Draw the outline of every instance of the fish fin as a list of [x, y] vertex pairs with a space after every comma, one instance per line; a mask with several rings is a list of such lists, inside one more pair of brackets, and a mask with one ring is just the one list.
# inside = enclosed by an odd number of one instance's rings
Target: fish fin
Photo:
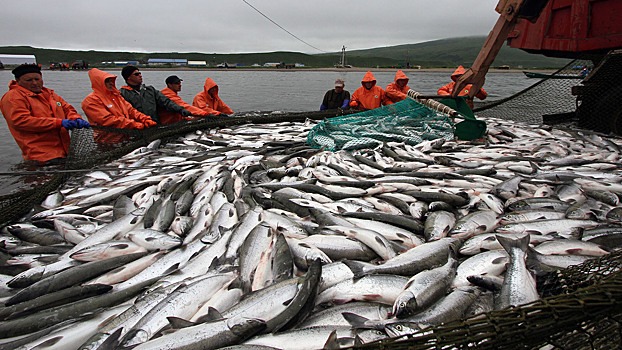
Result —
[[119, 327], [119, 328], [109, 335], [104, 342], [103, 341], [97, 349], [102, 350], [112, 350], [117, 349], [119, 345], [119, 341], [124, 327]]
[[214, 308], [210, 307], [209, 306], [208, 313], [200, 317], [196, 320], [196, 324], [209, 322], [219, 320], [223, 318], [219, 311]]
[[361, 346], [365, 343], [363, 341], [358, 334], [356, 336], [355, 334], [354, 342], [354, 346], [357, 347]]
[[166, 276], [175, 272], [178, 271], [179, 267], [179, 263], [176, 263], [167, 269], [162, 275], [162, 276]]
[[364, 270], [365, 265], [362, 263], [357, 261], [349, 260], [344, 260], [343, 263], [351, 270], [354, 275], [354, 279], [358, 279], [367, 274]]
[[367, 318], [354, 313], [348, 312], [343, 312], [342, 315], [344, 318], [352, 327], [357, 328], [366, 328], [364, 327], [365, 323], [370, 319]]
[[37, 346], [38, 349], [44, 349], [48, 347], [52, 347], [57, 343], [63, 339], [63, 336], [61, 335], [58, 336], [50, 338], [39, 344]]
[[337, 334], [336, 330], [333, 330], [328, 337], [323, 347], [323, 349], [329, 349], [331, 350], [336, 349], [340, 349], [341, 347], [338, 341]]
[[167, 319], [173, 329], [179, 329], [188, 327], [193, 326], [199, 324], [194, 322], [177, 317], [171, 316], [170, 315]]

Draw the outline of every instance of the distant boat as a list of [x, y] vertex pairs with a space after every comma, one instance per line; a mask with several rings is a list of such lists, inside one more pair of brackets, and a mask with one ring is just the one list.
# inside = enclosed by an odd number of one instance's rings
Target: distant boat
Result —
[[574, 75], [562, 74], [548, 74], [533, 72], [523, 71], [523, 72], [528, 78], [549, 79], [547, 78], [554, 79], [582, 79], [585, 77], [578, 74]]

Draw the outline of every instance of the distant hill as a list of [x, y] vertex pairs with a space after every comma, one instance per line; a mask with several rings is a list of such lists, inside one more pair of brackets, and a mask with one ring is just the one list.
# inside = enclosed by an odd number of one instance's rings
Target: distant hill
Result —
[[[34, 54], [38, 62], [45, 66], [52, 62], [72, 62], [79, 59], [88, 61], [91, 66], [98, 66], [101, 62], [134, 60], [145, 63], [149, 58], [184, 58], [190, 60], [206, 61], [210, 66], [225, 62], [248, 66], [270, 62], [303, 63], [306, 67], [315, 68], [332, 67], [340, 61], [341, 52], [322, 54], [308, 54], [293, 52], [279, 52], [234, 54], [161, 52], [153, 53], [92, 51], [76, 51], [36, 48], [25, 46], [0, 46], [0, 54]], [[454, 67], [458, 65], [470, 66], [484, 43], [485, 36], [437, 40], [428, 42], [350, 51], [346, 51], [346, 63], [356, 67], [405, 67], [408, 62], [411, 66], [419, 65], [425, 68]], [[559, 59], [526, 53], [521, 50], [504, 46], [494, 62], [494, 66], [508, 65], [513, 68], [559, 68], [569, 61], [565, 59]]]

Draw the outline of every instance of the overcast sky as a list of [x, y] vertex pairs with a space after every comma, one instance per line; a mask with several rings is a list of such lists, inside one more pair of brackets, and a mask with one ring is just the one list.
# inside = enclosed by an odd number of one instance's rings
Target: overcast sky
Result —
[[109, 0], [105, 1], [81, 0], [2, 0], [0, 10], [0, 46], [24, 45], [42, 48], [144, 52], [176, 52], [233, 53], [288, 51], [309, 53], [336, 52], [344, 45], [351, 50], [416, 43], [445, 38], [488, 34], [499, 15], [494, 10], [498, 0], [344, 0], [176, 0]]

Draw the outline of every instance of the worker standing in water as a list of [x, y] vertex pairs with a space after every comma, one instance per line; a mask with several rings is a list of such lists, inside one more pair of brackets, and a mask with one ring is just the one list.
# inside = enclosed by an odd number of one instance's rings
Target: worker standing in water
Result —
[[229, 115], [235, 112], [218, 96], [219, 88], [213, 79], [207, 77], [204, 84], [204, 89], [195, 95], [192, 105], [206, 112], [210, 115]]
[[89, 127], [91, 125], [81, 117], [73, 106], [68, 103], [51, 89], [44, 87], [40, 66], [33, 64], [22, 64], [11, 71], [16, 78], [9, 83], [9, 91], [4, 94], [0, 102], [0, 109], [7, 122], [8, 128], [22, 152], [23, 160], [33, 161], [41, 165], [56, 163], [67, 157], [69, 151], [70, 137], [68, 130]]
[[[445, 85], [438, 89], [437, 94], [440, 95], [446, 95], [451, 96], [453, 92], [456, 82], [466, 71], [464, 67], [460, 65], [451, 75], [452, 82]], [[469, 93], [472, 88], [472, 84], [467, 84], [456, 96], [466, 96], [466, 102], [472, 110], [474, 106], [473, 98], [469, 98]], [[488, 96], [487, 92], [482, 88], [474, 95], [479, 99], [484, 100]]]

